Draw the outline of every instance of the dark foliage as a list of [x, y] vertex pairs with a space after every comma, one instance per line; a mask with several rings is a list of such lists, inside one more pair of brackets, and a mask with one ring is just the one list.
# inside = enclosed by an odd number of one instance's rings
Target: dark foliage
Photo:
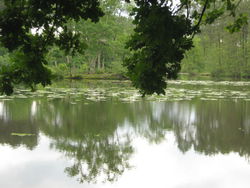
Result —
[[[235, 22], [227, 27], [231, 32], [238, 31], [241, 26], [247, 23], [244, 15], [237, 15], [236, 9], [240, 3], [232, 0], [181, 0], [177, 5], [171, 0], [135, 0], [136, 5], [132, 12], [134, 16], [135, 33], [126, 45], [131, 51], [131, 57], [127, 58], [124, 64], [128, 69], [128, 76], [132, 79], [133, 85], [139, 89], [143, 95], [156, 93], [159, 94], [164, 93], [167, 78], [176, 78], [180, 68], [180, 63], [184, 56], [184, 53], [192, 47], [192, 40], [194, 35], [200, 31], [199, 26], [202, 24], [211, 24], [217, 18], [226, 13], [231, 16], [236, 17]], [[14, 53], [12, 62], [0, 68], [0, 90], [2, 93], [11, 94], [15, 84], [25, 83], [34, 90], [35, 84], [41, 84], [44, 86], [51, 83], [51, 73], [46, 67], [45, 55], [46, 55], [50, 46], [57, 45], [67, 53], [73, 55], [77, 52], [83, 52], [86, 46], [80, 39], [80, 34], [73, 30], [75, 29], [67, 26], [67, 24], [71, 20], [76, 21], [89, 19], [96, 23], [104, 13], [100, 8], [100, 1], [95, 0], [5, 0], [0, 2], [0, 41], [5, 48]]]
[[191, 25], [191, 20], [187, 19], [184, 15], [174, 15], [171, 11], [169, 6], [156, 2], [153, 4], [149, 2], [144, 2], [140, 1], [137, 5], [141, 8], [135, 8], [133, 12], [135, 16], [134, 23], [136, 26], [135, 33], [128, 42], [127, 46], [132, 52], [132, 56], [126, 59], [125, 64], [128, 69], [128, 74], [132, 81], [135, 87], [140, 89], [140, 91], [143, 95], [148, 94], [152, 94], [155, 92], [158, 94], [164, 93], [164, 89], [166, 88], [166, 78], [176, 78], [180, 68], [180, 63], [184, 56], [185, 51], [190, 49], [192, 46], [192, 39], [190, 36], [193, 32]]
[[9, 51], [14, 53], [12, 63], [0, 68], [0, 90], [5, 93], [10, 95], [13, 91], [13, 86], [16, 84], [23, 83], [34, 89], [35, 85], [40, 83], [44, 86], [51, 83], [51, 76], [50, 71], [45, 67], [46, 63], [45, 56], [48, 51], [48, 46], [57, 45], [67, 53], [83, 52], [85, 45], [79, 40], [79, 34], [71, 30], [67, 26], [67, 22], [71, 20], [79, 21], [81, 19], [89, 19], [94, 22], [98, 21], [99, 17], [103, 16], [103, 12], [99, 7], [99, 2], [96, 0], [81, 1], [83, 0], [39, 0], [41, 1], [33, 0], [5, 0], [0, 13], [0, 33], [1, 37], [0, 40], [3, 46], [7, 48]]

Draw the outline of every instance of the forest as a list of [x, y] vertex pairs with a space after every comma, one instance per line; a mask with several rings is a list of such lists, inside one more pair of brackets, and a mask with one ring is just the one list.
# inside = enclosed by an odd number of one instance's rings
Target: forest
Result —
[[[230, 33], [227, 29], [227, 24], [233, 21], [233, 18], [223, 16], [210, 25], [206, 25], [201, 28], [201, 33], [194, 38], [194, 46], [196, 46], [186, 53], [185, 58], [182, 63], [182, 72], [193, 74], [207, 74], [216, 77], [236, 77], [234, 78], [250, 77], [250, 63], [249, 59], [250, 47], [250, 37], [249, 39], [250, 25], [246, 23], [239, 32]], [[250, 1], [242, 1], [238, 8], [239, 14], [243, 14], [249, 17]], [[249, 18], [246, 22], [249, 23]]]
[[38, 188], [45, 187], [76, 188], [138, 188], [201, 188], [250, 188], [250, 158], [250, 81], [250, 0], [0, 0], [0, 178], [0, 188]]
[[[104, 73], [125, 75], [126, 70], [122, 65], [123, 60], [128, 53], [128, 51], [125, 47], [125, 43], [133, 31], [132, 18], [127, 13], [131, 7], [129, 4], [123, 4], [118, 1], [103, 1], [101, 8], [105, 11], [105, 16], [101, 18], [98, 23], [94, 23], [89, 20], [82, 20], [77, 23], [73, 21], [67, 23], [70, 28], [81, 33], [81, 40], [84, 44], [85, 49], [83, 53], [77, 53], [73, 55], [65, 55], [65, 52], [55, 45], [50, 48], [46, 57], [47, 63], [48, 61], [47, 67], [52, 71], [54, 78], [60, 79], [61, 78], [81, 78], [83, 74], [97, 74]], [[11, 59], [14, 58], [4, 47], [1, 47], [0, 52], [0, 64], [1, 66], [10, 64]], [[37, 31], [33, 31], [35, 35]]]
[[[11, 94], [16, 84], [24, 83], [34, 91], [37, 84], [47, 85], [51, 83], [51, 78], [58, 79], [68, 78], [72, 79], [91, 78], [120, 79], [130, 79], [135, 87], [139, 89], [142, 94], [165, 94], [166, 79], [177, 78], [178, 73], [184, 73], [192, 75], [206, 75], [214, 77], [230, 77], [241, 78], [250, 76], [250, 64], [248, 56], [249, 50], [248, 34], [249, 10], [250, 2], [247, 0], [237, 3], [230, 1], [206, 1], [202, 2], [194, 1], [180, 2], [180, 5], [169, 5], [162, 1], [126, 1], [110, 0], [104, 1], [86, 2], [93, 4], [94, 8], [90, 10], [86, 9], [83, 16], [80, 12], [72, 15], [73, 10], [78, 11], [77, 6], [67, 10], [67, 3], [53, 4], [53, 1], [35, 4], [31, 1], [0, 4], [0, 10], [3, 9], [0, 23], [2, 35], [0, 53], [0, 70], [1, 80], [0, 90], [7, 94]], [[27, 20], [20, 18], [12, 20], [14, 14], [26, 16]], [[29, 10], [27, 6], [33, 6], [34, 12], [23, 12], [22, 8]], [[45, 7], [50, 8], [51, 14], [41, 9]], [[42, 11], [37, 14], [35, 7]], [[79, 6], [84, 2], [80, 2]]]

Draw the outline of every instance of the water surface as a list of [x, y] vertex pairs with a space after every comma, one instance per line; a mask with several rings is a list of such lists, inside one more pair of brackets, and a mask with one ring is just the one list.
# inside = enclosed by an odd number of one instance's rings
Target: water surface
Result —
[[103, 83], [78, 83], [58, 83], [51, 87], [33, 93], [27, 90], [18, 89], [12, 97], [0, 96], [0, 187], [13, 188], [74, 187], [97, 188], [101, 187], [116, 188], [138, 187], [177, 188], [236, 187], [247, 188], [250, 184], [250, 162], [250, 82], [177, 81], [170, 82], [165, 96], [150, 96], [142, 99], [137, 91], [130, 87], [128, 82], [120, 82], [107, 81]]

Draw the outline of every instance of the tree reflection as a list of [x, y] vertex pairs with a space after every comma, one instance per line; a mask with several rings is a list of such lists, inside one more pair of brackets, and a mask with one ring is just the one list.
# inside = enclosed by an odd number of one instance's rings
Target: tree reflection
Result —
[[198, 101], [193, 103], [178, 103], [172, 104], [172, 111], [178, 112], [178, 114], [168, 114], [173, 125], [173, 130], [176, 136], [179, 149], [184, 152], [189, 150], [192, 146], [196, 152], [197, 151], [209, 155], [220, 153], [225, 154], [231, 152], [235, 152], [248, 157], [250, 156], [250, 121], [249, 109], [250, 111], [249, 103], [242, 101], [235, 102], [225, 101]]
[[[37, 146], [38, 142], [38, 128], [31, 118], [30, 117], [30, 108], [31, 102], [30, 100], [28, 101], [18, 101], [20, 102], [16, 103], [13, 101], [4, 101], [0, 102], [0, 143], [3, 144], [7, 144], [15, 148], [20, 146], [22, 145], [31, 150], [35, 148]], [[25, 136], [25, 134], [29, 134], [29, 136]], [[18, 136], [18, 134], [22, 135], [23, 136]]]
[[44, 118], [44, 113], [48, 114], [45, 118], [47, 122], [40, 127], [43, 133], [53, 139], [52, 144], [53, 148], [65, 154], [65, 156], [72, 160], [73, 162], [72, 166], [66, 168], [65, 171], [69, 176], [77, 177], [80, 182], [95, 182], [99, 180], [106, 181], [115, 181], [125, 170], [130, 168], [129, 160], [134, 151], [131, 142], [130, 135], [125, 132], [119, 131], [118, 126], [124, 121], [126, 108], [120, 108], [121, 106], [117, 104], [95, 103], [88, 105], [82, 103], [74, 105], [66, 102], [62, 103], [56, 100], [50, 102], [50, 105], [45, 103], [43, 107], [39, 108], [37, 116], [40, 116]]
[[132, 147], [130, 145], [130, 140], [128, 139], [124, 142], [119, 142], [119, 138], [93, 138], [93, 136], [85, 136], [81, 141], [75, 142], [66, 141], [56, 142], [55, 145], [56, 148], [65, 153], [66, 156], [74, 160], [74, 164], [70, 167], [68, 167], [64, 170], [71, 176], [78, 176], [78, 179], [81, 183], [86, 182], [96, 182], [98, 179], [98, 177], [103, 177], [103, 181], [115, 181], [126, 169], [131, 168], [128, 161], [133, 151]]
[[[36, 100], [28, 99], [26, 100], [6, 101], [0, 103], [0, 143], [17, 147], [23, 145], [31, 149], [37, 145], [37, 140], [38, 130], [51, 139], [51, 146], [56, 150], [61, 152], [72, 162], [71, 166], [65, 168], [65, 172], [70, 176], [77, 177], [80, 182], [95, 182], [100, 180], [109, 181], [115, 181], [125, 170], [130, 168], [129, 160], [135, 151], [133, 143], [134, 138], [138, 137], [142, 137], [146, 139], [151, 143], [160, 143], [166, 141], [166, 132], [172, 132], [175, 136], [176, 142], [179, 149], [184, 153], [191, 149], [206, 155], [214, 155], [219, 153], [226, 154], [230, 152], [238, 152], [241, 156], [250, 157], [250, 103], [241, 100], [237, 101], [228, 101], [224, 100], [212, 101], [203, 101], [199, 100], [170, 102], [151, 102], [143, 101], [131, 103], [122, 103], [114, 101], [98, 102], [87, 102], [83, 101], [72, 104], [68, 99], [56, 99], [52, 100], [42, 99]], [[15, 137], [10, 135], [14, 132], [25, 133], [31, 133], [36, 135], [31, 137]]]

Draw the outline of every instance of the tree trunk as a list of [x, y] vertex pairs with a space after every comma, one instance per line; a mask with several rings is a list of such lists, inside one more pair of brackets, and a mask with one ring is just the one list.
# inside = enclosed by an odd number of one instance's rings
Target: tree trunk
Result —
[[97, 69], [100, 70], [101, 68], [101, 53], [99, 53], [97, 57], [97, 66], [98, 64]]
[[66, 56], [67, 63], [69, 64], [70, 77], [72, 77], [72, 67], [69, 56]]
[[102, 61], [102, 69], [104, 70], [105, 69], [104, 58], [103, 56]]
[[93, 57], [90, 62], [90, 68], [89, 66], [90, 72], [91, 72], [95, 71], [96, 65], [96, 57]]

